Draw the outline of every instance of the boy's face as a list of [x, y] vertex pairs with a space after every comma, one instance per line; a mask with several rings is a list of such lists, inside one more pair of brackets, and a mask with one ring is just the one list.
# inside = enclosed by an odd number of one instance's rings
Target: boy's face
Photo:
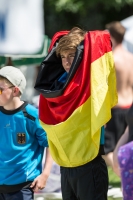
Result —
[[2, 107], [6, 106], [11, 103], [13, 97], [12, 93], [13, 95], [13, 88], [16, 87], [7, 83], [3, 80], [0, 80], [0, 106], [4, 106]]
[[61, 57], [63, 67], [67, 73], [68, 73], [71, 67], [72, 63], [73, 62], [76, 50], [74, 49], [69, 49], [71, 50], [62, 51], [60, 55]]

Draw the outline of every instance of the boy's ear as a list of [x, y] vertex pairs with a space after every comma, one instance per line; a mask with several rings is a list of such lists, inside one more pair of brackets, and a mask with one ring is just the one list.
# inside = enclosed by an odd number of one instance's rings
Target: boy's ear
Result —
[[14, 86], [13, 91], [14, 96], [16, 96], [20, 95], [20, 91], [18, 87]]

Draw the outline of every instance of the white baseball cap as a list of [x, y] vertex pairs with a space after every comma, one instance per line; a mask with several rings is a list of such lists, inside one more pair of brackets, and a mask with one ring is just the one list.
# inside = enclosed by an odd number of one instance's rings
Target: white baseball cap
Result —
[[18, 87], [22, 95], [22, 93], [23, 93], [26, 86], [26, 80], [23, 74], [20, 69], [17, 68], [12, 66], [6, 66], [0, 69], [0, 76], [1, 76], [9, 80], [13, 85]]

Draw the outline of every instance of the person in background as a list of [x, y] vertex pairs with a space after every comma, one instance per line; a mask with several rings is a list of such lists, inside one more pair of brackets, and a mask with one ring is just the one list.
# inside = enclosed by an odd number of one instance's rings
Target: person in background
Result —
[[111, 38], [112, 43], [114, 60], [116, 73], [117, 88], [118, 98], [118, 104], [114, 107], [112, 109], [112, 117], [105, 127], [105, 154], [103, 157], [105, 160], [107, 165], [110, 166], [116, 171], [113, 162], [113, 152], [115, 148], [118, 141], [122, 135], [124, 133], [127, 126], [126, 115], [128, 111], [132, 104], [132, 99], [133, 99], [132, 95], [133, 79], [133, 55], [125, 49], [122, 43], [124, 36], [126, 30], [125, 29], [119, 21], [115, 21], [106, 25], [106, 29], [109, 31]]
[[[34, 193], [44, 188], [46, 184], [52, 165], [52, 159], [49, 152], [47, 137], [46, 133], [40, 125], [38, 115], [38, 110], [34, 107], [21, 99], [21, 95], [22, 95], [25, 89], [26, 85], [26, 80], [22, 72], [18, 69], [12, 66], [4, 66], [0, 71], [0, 119], [1, 123], [0, 130], [0, 190], [0, 200], [6, 200], [10, 199], [15, 200], [33, 200]], [[46, 156], [45, 167], [42, 173], [42, 160], [43, 156], [44, 148], [46, 148]]]
[[132, 200], [133, 198], [133, 103], [132, 105], [127, 113], [126, 119], [128, 125], [124, 133], [121, 137], [117, 143], [113, 153], [113, 155], [114, 169], [117, 175], [121, 177], [122, 186], [123, 198], [125, 200]]

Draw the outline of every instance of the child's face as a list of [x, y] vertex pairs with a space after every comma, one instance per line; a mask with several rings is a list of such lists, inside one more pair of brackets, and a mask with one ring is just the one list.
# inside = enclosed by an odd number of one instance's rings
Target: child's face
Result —
[[74, 49], [69, 49], [71, 50], [62, 51], [60, 55], [61, 57], [63, 67], [67, 73], [68, 73], [71, 67], [72, 63], [73, 62], [76, 50]]
[[4, 106], [3, 107], [9, 104], [10, 103], [11, 103], [13, 96], [12, 95], [13, 91], [13, 87], [15, 87], [7, 83], [3, 80], [0, 80], [0, 106]]

